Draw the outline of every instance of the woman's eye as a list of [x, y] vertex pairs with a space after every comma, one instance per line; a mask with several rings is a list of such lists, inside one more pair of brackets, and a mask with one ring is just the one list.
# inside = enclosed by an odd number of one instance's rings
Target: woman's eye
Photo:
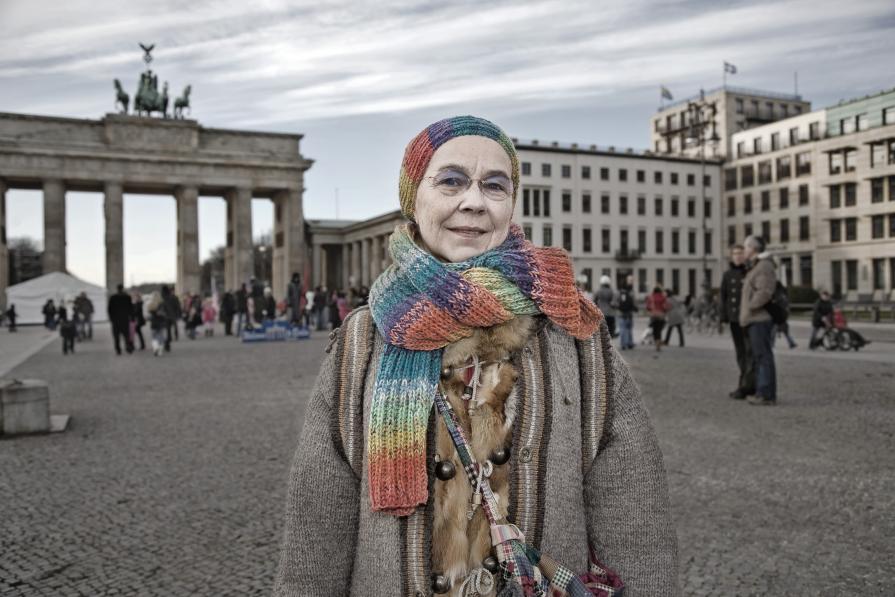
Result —
[[457, 187], [462, 186], [463, 182], [460, 178], [456, 177], [448, 177], [440, 179], [439, 184], [451, 187]]

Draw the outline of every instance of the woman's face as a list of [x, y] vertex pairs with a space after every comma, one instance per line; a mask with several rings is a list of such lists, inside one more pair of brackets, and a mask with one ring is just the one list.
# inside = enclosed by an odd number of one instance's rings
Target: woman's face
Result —
[[504, 149], [495, 141], [481, 136], [461, 136], [446, 142], [434, 153], [423, 179], [418, 187], [415, 206], [415, 216], [425, 249], [442, 261], [457, 262], [471, 258], [499, 245], [506, 239], [513, 210], [513, 197], [511, 161]]

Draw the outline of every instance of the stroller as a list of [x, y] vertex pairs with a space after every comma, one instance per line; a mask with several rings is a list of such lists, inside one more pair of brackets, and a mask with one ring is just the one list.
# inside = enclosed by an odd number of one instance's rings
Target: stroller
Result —
[[837, 306], [833, 309], [832, 320], [832, 324], [823, 337], [822, 343], [827, 350], [833, 350], [837, 349], [845, 351], [852, 349], [856, 351], [870, 343], [858, 332], [848, 327], [847, 320], [844, 313], [841, 308]]

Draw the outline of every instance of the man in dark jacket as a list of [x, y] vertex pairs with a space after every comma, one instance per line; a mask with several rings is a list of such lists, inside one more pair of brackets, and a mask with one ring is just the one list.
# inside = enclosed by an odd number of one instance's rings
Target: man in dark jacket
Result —
[[287, 301], [290, 312], [290, 322], [294, 325], [300, 325], [303, 311], [303, 307], [302, 302], [304, 297], [302, 292], [300, 275], [297, 272], [293, 274], [287, 289]]
[[633, 314], [638, 310], [636, 304], [633, 284], [634, 280], [633, 276], [628, 275], [623, 287], [619, 289], [618, 301], [619, 323], [621, 339], [621, 350], [635, 349], [633, 338]]
[[129, 323], [133, 313], [133, 306], [131, 298], [124, 290], [123, 285], [119, 283], [116, 293], [110, 297], [107, 306], [108, 316], [112, 326], [115, 350], [118, 355], [122, 354], [120, 343], [120, 337], [124, 338], [126, 349], [129, 354], [133, 352], [134, 348], [129, 335]]
[[812, 333], [809, 345], [809, 348], [813, 350], [819, 345], [827, 328], [832, 325], [833, 305], [828, 292], [824, 290], [820, 294], [819, 299], [815, 302], [812, 317]]
[[730, 252], [730, 268], [723, 274], [720, 290], [721, 322], [728, 323], [735, 349], [737, 363], [740, 373], [737, 388], [728, 395], [732, 398], [737, 399], [744, 399], [755, 392], [755, 379], [752, 354], [749, 342], [745, 331], [739, 324], [739, 317], [743, 280], [746, 270], [744, 263], [743, 246], [738, 244], [731, 247]]
[[177, 323], [182, 313], [181, 303], [173, 291], [167, 286], [163, 285], [161, 289], [161, 295], [165, 306], [166, 324], [166, 337], [164, 349], [169, 352], [171, 348], [172, 332], [173, 327], [174, 337], [177, 338]]
[[220, 316], [220, 320], [224, 325], [225, 335], [232, 335], [232, 323], [236, 309], [236, 301], [234, 295], [231, 291], [227, 290], [224, 294], [221, 301]]
[[237, 325], [236, 332], [238, 336], [241, 334], [244, 326], [248, 326], [248, 291], [245, 283], [242, 283], [239, 289], [236, 293], [236, 305]]

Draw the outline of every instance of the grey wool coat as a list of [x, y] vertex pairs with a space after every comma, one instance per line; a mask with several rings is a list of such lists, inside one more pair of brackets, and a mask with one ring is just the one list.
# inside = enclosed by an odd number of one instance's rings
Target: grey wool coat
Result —
[[[526, 345], [512, 359], [519, 374], [516, 389], [519, 401], [513, 422], [508, 514], [530, 543], [577, 573], [587, 571], [589, 545], [593, 546], [603, 563], [616, 571], [626, 584], [625, 597], [678, 596], [677, 541], [671, 515], [663, 457], [636, 384], [613, 346], [605, 325], [589, 339], [579, 342], [541, 315]], [[366, 306], [349, 313], [331, 344], [314, 387], [290, 475], [282, 550], [274, 588], [276, 597], [321, 596], [415, 597], [430, 596], [432, 517], [433, 458], [429, 458], [430, 500], [406, 518], [371, 511], [364, 442], [377, 366], [385, 343]], [[429, 424], [430, 453], [436, 418], [433, 409]]]

